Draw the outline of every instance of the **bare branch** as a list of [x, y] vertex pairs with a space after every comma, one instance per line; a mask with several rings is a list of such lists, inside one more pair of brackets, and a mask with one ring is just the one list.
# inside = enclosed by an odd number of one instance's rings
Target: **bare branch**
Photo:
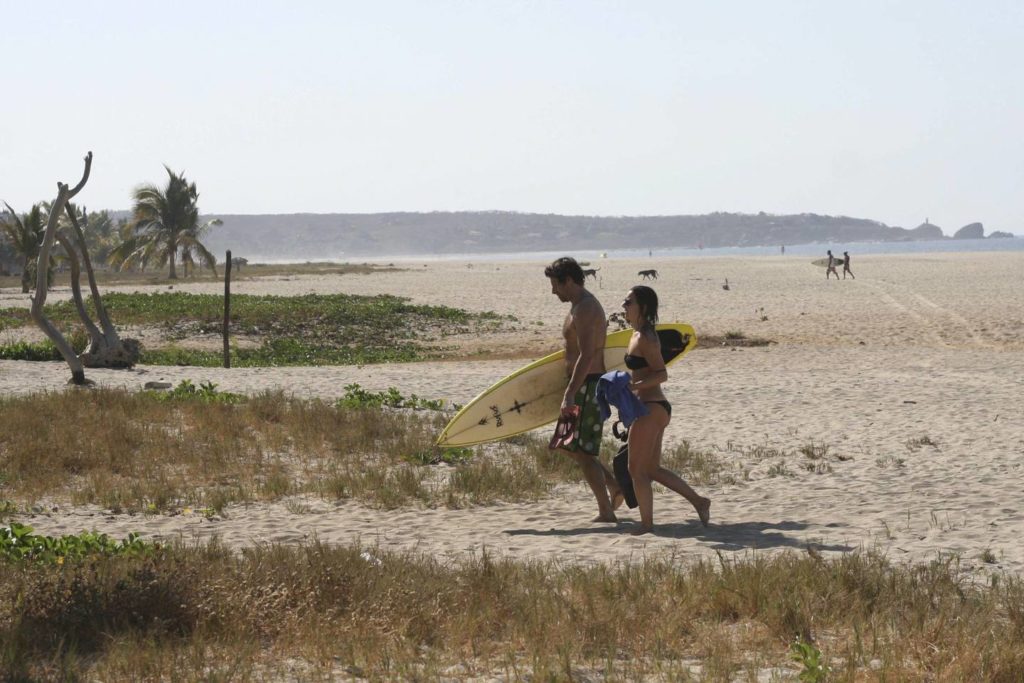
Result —
[[69, 200], [75, 196], [85, 185], [89, 177], [91, 169], [92, 158], [93, 156], [91, 151], [89, 151], [84, 160], [85, 166], [82, 178], [76, 186], [72, 189], [70, 191], [67, 198]]
[[31, 316], [40, 328], [55, 345], [67, 363], [72, 372], [72, 382], [79, 385], [86, 383], [83, 364], [63, 335], [46, 317], [43, 310], [48, 291], [48, 281], [50, 253], [56, 237], [58, 221], [69, 198], [82, 189], [88, 179], [93, 154], [89, 152], [85, 159], [85, 169], [81, 180], [72, 192], [65, 183], [58, 182], [58, 194], [52, 206], [37, 260], [37, 281], [36, 290], [32, 299]]

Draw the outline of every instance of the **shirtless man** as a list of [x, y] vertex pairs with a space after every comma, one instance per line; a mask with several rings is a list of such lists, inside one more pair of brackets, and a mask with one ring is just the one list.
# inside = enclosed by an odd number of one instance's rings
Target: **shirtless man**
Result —
[[850, 258], [847, 251], [843, 251], [844, 259], [843, 265], [844, 267], [843, 275], [843, 279], [846, 279], [847, 272], [850, 274], [851, 278], [855, 279], [849, 264], [850, 262]]
[[829, 279], [830, 274], [835, 274], [838, 281], [839, 275], [836, 271], [836, 260], [830, 249], [827, 252], [828, 263], [827, 261], [826, 279]]
[[552, 292], [563, 302], [571, 303], [571, 307], [563, 325], [567, 383], [560, 409], [565, 413], [574, 406], [580, 406], [579, 436], [568, 447], [557, 449], [574, 460], [581, 468], [598, 504], [598, 517], [593, 521], [616, 522], [612, 500], [622, 500], [613, 473], [598, 459], [602, 438], [602, 422], [596, 397], [598, 381], [605, 371], [604, 351], [607, 323], [604, 311], [598, 299], [584, 287], [584, 275], [578, 263], [572, 257], [563, 257], [556, 260], [544, 270], [550, 281]]

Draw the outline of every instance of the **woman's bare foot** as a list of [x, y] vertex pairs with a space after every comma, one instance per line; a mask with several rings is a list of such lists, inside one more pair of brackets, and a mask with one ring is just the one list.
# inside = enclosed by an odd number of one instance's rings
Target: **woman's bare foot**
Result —
[[653, 526], [641, 524], [630, 532], [631, 535], [636, 536], [644, 535], [653, 532]]
[[710, 517], [710, 511], [711, 501], [707, 498], [702, 498], [700, 503], [694, 506], [697, 512], [701, 523], [703, 527], [708, 528]]
[[616, 516], [612, 513], [606, 514], [600, 514], [592, 520], [592, 522], [611, 523], [617, 523], [618, 521]]

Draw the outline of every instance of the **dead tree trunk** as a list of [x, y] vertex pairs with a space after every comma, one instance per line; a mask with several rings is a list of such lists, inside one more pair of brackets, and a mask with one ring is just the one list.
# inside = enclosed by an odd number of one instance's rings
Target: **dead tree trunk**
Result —
[[[100, 295], [83, 231], [80, 226], [74, 209], [69, 202], [65, 208], [76, 237], [76, 246], [61, 242], [69, 253], [72, 263], [72, 290], [78, 312], [90, 336], [90, 347], [80, 355], [80, 359], [85, 367], [106, 367], [121, 368], [134, 366], [139, 357], [139, 343], [134, 339], [126, 338], [122, 340], [111, 322]], [[86, 270], [93, 302], [102, 332], [93, 323], [81, 298], [79, 283], [80, 272], [77, 267], [76, 251], [80, 251]]]
[[85, 166], [82, 178], [74, 188], [70, 188], [65, 184], [58, 181], [58, 195], [51, 208], [37, 261], [36, 290], [32, 298], [31, 316], [40, 328], [55, 345], [71, 369], [72, 375], [71, 382], [77, 385], [83, 385], [87, 383], [82, 362], [62, 334], [45, 316], [43, 310], [47, 294], [47, 275], [51, 249], [56, 238], [59, 219], [67, 202], [77, 194], [86, 184], [91, 169], [92, 155], [90, 151], [84, 159]]
[[101, 333], [89, 317], [83, 301], [79, 282], [80, 276], [80, 268], [75, 247], [67, 237], [58, 231], [55, 239], [66, 250], [71, 266], [71, 284], [73, 299], [80, 318], [85, 326], [90, 339], [90, 351], [102, 338]]

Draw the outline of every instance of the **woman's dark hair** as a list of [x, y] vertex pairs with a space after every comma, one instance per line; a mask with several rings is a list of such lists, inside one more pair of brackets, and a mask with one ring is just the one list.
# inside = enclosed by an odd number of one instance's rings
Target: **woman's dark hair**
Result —
[[637, 285], [631, 288], [635, 300], [647, 324], [653, 327], [658, 322], [658, 298], [656, 292], [650, 287], [643, 285]]
[[546, 267], [544, 272], [546, 277], [554, 278], [560, 283], [564, 283], [567, 278], [572, 279], [576, 284], [581, 285], [584, 283], [584, 275], [581, 267], [574, 258], [566, 256], [556, 260], [550, 265]]

